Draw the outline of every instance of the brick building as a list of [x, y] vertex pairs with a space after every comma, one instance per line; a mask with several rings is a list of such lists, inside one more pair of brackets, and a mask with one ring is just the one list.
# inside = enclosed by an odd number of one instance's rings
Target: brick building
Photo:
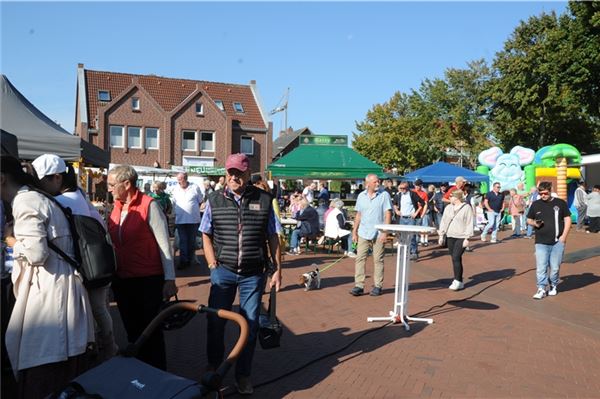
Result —
[[78, 64], [77, 81], [75, 133], [84, 139], [110, 152], [111, 163], [170, 169], [174, 166], [196, 167], [223, 167], [228, 153], [243, 152], [249, 155], [253, 172], [262, 172], [271, 160], [272, 124], [261, 104], [255, 81], [245, 85], [170, 78], [151, 75], [140, 75], [89, 70]]

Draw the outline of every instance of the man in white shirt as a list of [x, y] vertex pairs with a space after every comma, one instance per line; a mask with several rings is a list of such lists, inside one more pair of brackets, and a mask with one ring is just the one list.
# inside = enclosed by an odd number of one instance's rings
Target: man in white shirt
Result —
[[178, 233], [180, 254], [179, 268], [182, 269], [189, 267], [194, 258], [196, 243], [196, 236], [201, 219], [200, 208], [203, 198], [201, 190], [196, 184], [188, 182], [188, 177], [186, 172], [180, 172], [177, 176], [178, 186], [176, 186], [172, 192], [172, 201], [175, 212], [175, 225]]
[[313, 202], [314, 198], [314, 192], [316, 188], [316, 184], [313, 182], [309, 184], [311, 185], [306, 186], [303, 191], [302, 194], [304, 197], [309, 203], [309, 205]]

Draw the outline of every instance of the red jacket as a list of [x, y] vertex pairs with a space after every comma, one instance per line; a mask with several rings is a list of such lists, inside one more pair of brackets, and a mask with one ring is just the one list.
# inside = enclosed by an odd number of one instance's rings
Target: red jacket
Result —
[[115, 250], [117, 261], [117, 276], [123, 278], [142, 277], [160, 275], [164, 274], [158, 244], [150, 228], [148, 221], [149, 208], [152, 198], [142, 193], [138, 190], [129, 205], [127, 215], [121, 228], [120, 221], [123, 204], [115, 200], [115, 205], [108, 221], [108, 227]]

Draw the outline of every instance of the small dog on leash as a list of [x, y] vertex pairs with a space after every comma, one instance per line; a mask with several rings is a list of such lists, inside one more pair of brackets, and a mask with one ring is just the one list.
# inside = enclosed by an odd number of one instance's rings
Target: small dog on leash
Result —
[[315, 270], [305, 273], [300, 276], [299, 283], [300, 285], [304, 285], [306, 291], [317, 289], [319, 289], [321, 280], [320, 275], [319, 269], [315, 267]]

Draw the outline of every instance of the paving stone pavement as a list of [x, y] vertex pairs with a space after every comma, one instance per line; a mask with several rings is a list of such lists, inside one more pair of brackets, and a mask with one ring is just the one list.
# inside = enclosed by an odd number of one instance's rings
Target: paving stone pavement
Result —
[[[393, 309], [395, 270], [395, 250], [389, 248], [385, 258], [384, 295], [377, 297], [352, 297], [348, 292], [353, 287], [354, 260], [346, 257], [322, 273], [321, 289], [307, 292], [297, 284], [299, 275], [317, 266], [322, 269], [339, 258], [340, 254], [312, 253], [286, 257], [284, 263], [284, 285], [278, 296], [278, 316], [284, 327], [281, 348], [263, 351], [257, 344], [252, 378], [255, 385], [255, 398], [439, 398], [443, 397], [512, 398], [571, 397], [600, 399], [600, 255], [570, 263], [563, 263], [558, 296], [535, 300], [531, 298], [536, 289], [533, 240], [508, 238], [509, 232], [500, 232], [501, 243], [494, 244], [473, 240], [473, 252], [464, 254], [465, 274], [465, 290], [454, 292], [447, 289], [452, 279], [451, 261], [447, 251], [434, 244], [421, 249], [421, 257], [411, 268], [408, 310], [410, 314], [434, 318], [434, 324], [412, 323], [408, 332], [400, 324], [367, 323], [368, 316], [386, 316]], [[189, 378], [200, 379], [205, 366], [205, 317], [197, 316], [181, 330], [166, 332], [169, 372]], [[199, 250], [200, 265], [178, 272], [179, 299], [191, 299], [207, 304], [210, 277]], [[582, 250], [600, 248], [600, 235], [571, 232], [565, 252], [571, 256]], [[235, 397], [232, 370], [225, 380], [225, 396]], [[237, 335], [235, 326], [228, 326], [226, 340], [232, 345]], [[372, 281], [372, 261], [370, 257], [367, 264], [367, 289]], [[117, 312], [113, 310], [117, 328], [121, 329]], [[123, 333], [119, 331], [119, 341], [123, 342]]]

